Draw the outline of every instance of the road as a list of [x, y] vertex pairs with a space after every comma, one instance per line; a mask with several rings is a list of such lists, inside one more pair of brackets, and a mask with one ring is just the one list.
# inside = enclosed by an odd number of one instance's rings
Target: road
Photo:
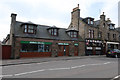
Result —
[[119, 76], [118, 73], [118, 59], [116, 58], [97, 57], [95, 58], [86, 58], [80, 59], [68, 60], [52, 61], [39, 63], [25, 64], [15, 65], [7, 66], [3, 66], [2, 69], [2, 73], [1, 77], [8, 78], [109, 78], [111, 79], [116, 77]]

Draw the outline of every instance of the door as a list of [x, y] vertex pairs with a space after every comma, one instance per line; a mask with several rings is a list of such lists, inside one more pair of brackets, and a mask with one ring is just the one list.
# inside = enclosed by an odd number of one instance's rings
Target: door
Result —
[[68, 56], [69, 54], [69, 46], [63, 45], [59, 45], [59, 51], [58, 56]]
[[75, 46], [74, 49], [74, 56], [78, 56], [78, 46]]

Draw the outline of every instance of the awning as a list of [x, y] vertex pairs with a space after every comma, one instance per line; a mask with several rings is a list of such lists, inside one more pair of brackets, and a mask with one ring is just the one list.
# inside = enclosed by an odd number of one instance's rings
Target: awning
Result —
[[107, 44], [120, 44], [117, 42], [107, 42]]

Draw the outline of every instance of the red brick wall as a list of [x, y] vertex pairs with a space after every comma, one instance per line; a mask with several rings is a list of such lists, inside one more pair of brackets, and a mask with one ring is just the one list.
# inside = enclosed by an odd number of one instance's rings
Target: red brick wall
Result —
[[51, 56], [51, 52], [21, 52], [20, 55], [20, 57], [25, 58], [27, 58], [30, 57], [28, 58], [33, 57], [50, 57]]
[[11, 46], [9, 45], [2, 45], [2, 59], [10, 59], [11, 53]]

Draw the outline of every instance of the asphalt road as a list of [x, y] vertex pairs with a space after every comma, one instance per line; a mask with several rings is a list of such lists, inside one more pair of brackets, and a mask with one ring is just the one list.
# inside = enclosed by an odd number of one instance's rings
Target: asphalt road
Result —
[[97, 57], [95, 58], [89, 58], [79, 59], [69, 60], [53, 61], [39, 63], [25, 64], [15, 65], [7, 66], [3, 66], [2, 69], [2, 75], [0, 75], [0, 77], [9, 78], [112, 78], [110, 79], [114, 78], [119, 77], [118, 72], [118, 59], [116, 58]]

